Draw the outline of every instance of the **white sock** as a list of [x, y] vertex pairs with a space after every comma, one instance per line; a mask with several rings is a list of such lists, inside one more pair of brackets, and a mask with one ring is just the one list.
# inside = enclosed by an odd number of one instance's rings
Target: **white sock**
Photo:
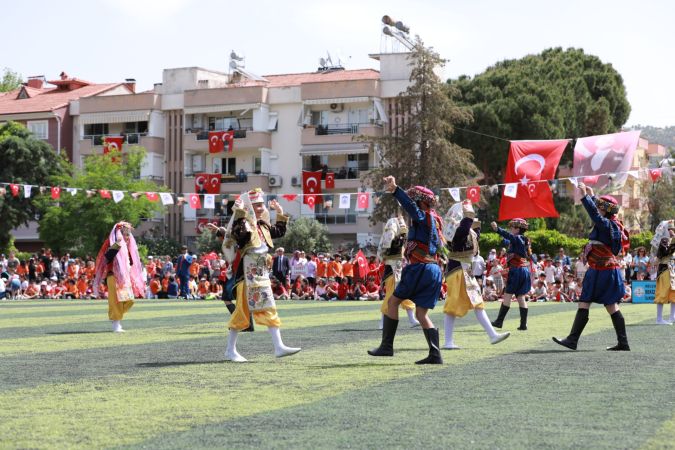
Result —
[[384, 315], [381, 315], [380, 321], [379, 324], [379, 329], [381, 330], [383, 329]]
[[444, 331], [445, 343], [444, 347], [448, 348], [449, 347], [453, 347], [455, 346], [453, 338], [454, 324], [455, 320], [455, 316], [453, 316], [448, 314], [444, 314]]
[[268, 327], [268, 330], [271, 336], [275, 351], [275, 355], [278, 357], [284, 356], [296, 353], [301, 350], [299, 348], [286, 347], [282, 341], [280, 334], [280, 331], [278, 327]]
[[656, 305], [657, 309], [657, 313], [656, 318], [657, 322], [659, 322], [663, 321], [662, 312], [663, 314], [663, 304], [658, 304]]
[[484, 309], [474, 309], [475, 314], [478, 321], [484, 329], [488, 335], [490, 339], [494, 338], [497, 334], [492, 325]]
[[670, 315], [669, 319], [671, 322], [675, 322], [675, 303], [671, 303], [670, 306]]
[[409, 310], [406, 310], [409, 320], [409, 321], [411, 325], [415, 325], [419, 324], [419, 323], [415, 317], [414, 315], [414, 311], [411, 309], [407, 309]]
[[230, 329], [229, 333], [227, 346], [226, 357], [230, 360], [236, 362], [244, 362], [247, 360], [237, 352], [236, 346], [238, 331], [233, 329]]

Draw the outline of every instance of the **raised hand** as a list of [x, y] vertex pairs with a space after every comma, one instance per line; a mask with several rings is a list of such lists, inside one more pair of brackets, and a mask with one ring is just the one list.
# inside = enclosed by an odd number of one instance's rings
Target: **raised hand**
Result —
[[273, 199], [269, 201], [269, 205], [271, 209], [273, 209], [279, 214], [283, 215], [283, 209], [282, 207], [276, 199]]
[[490, 225], [492, 229], [492, 230], [497, 231], [498, 227], [497, 223], [493, 221], [492, 221]]
[[397, 186], [396, 183], [395, 177], [391, 176], [388, 176], [383, 178], [383, 180], [385, 184], [384, 189], [391, 193], [395, 191]]

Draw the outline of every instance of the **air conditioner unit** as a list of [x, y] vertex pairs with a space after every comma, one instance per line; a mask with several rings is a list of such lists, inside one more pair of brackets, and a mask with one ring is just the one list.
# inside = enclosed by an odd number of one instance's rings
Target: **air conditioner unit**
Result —
[[269, 186], [272, 187], [280, 187], [282, 184], [282, 177], [277, 175], [270, 175], [269, 178]]
[[331, 103], [330, 106], [330, 110], [333, 112], [337, 113], [342, 112], [344, 108], [344, 104], [342, 103]]
[[301, 184], [299, 180], [299, 178], [294, 176], [294, 177], [291, 178], [291, 185], [294, 186], [300, 186]]

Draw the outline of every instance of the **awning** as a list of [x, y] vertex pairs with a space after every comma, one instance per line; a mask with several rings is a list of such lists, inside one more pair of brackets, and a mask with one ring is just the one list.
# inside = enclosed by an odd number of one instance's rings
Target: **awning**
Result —
[[191, 107], [184, 107], [184, 114], [200, 114], [216, 112], [225, 112], [243, 110], [252, 109], [256, 109], [260, 107], [260, 103], [253, 103], [249, 104], [240, 104], [218, 105], [203, 106]]
[[362, 103], [371, 101], [371, 97], [345, 97], [343, 98], [335, 98], [321, 99], [303, 100], [305, 105], [327, 104], [331, 104], [336, 103], [336, 104], [343, 103]]
[[135, 111], [103, 112], [101, 113], [88, 113], [80, 115], [80, 124], [94, 124], [115, 123], [136, 122], [147, 121], [150, 113], [150, 110], [137, 110]]
[[375, 98], [377, 99], [374, 99], [374, 104], [378, 113], [379, 117], [382, 122], [387, 123], [388, 119], [385, 111], [380, 99]]
[[369, 153], [369, 144], [357, 143], [355, 144], [340, 144], [330, 145], [326, 144], [308, 145], [303, 146], [300, 151], [300, 156], [314, 156], [333, 155], [356, 154], [365, 154]]

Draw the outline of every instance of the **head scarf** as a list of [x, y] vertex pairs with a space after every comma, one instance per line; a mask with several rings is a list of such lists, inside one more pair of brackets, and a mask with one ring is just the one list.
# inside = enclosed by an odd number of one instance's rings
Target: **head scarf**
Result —
[[520, 218], [515, 218], [510, 221], [509, 222], [509, 227], [517, 228], [522, 230], [526, 230], [530, 227], [529, 226], [528, 222], [524, 219]]
[[436, 204], [436, 199], [434, 193], [429, 189], [425, 187], [421, 186], [415, 186], [410, 188], [406, 191], [407, 195], [415, 202], [422, 201], [428, 203], [430, 207]]
[[651, 241], [651, 251], [652, 255], [656, 255], [662, 239], [670, 237], [669, 230], [675, 227], [675, 220], [667, 220], [659, 223], [655, 231], [653, 239]]
[[107, 268], [108, 264], [105, 254], [110, 247], [118, 241], [120, 247], [113, 261], [113, 273], [116, 283], [119, 289], [131, 287], [135, 296], [142, 297], [145, 295], [145, 284], [142, 274], [142, 265], [139, 257], [137, 244], [133, 235], [129, 231], [128, 240], [124, 238], [119, 241], [116, 240], [116, 231], [126, 225], [122, 222], [118, 222], [112, 229], [108, 238], [104, 242], [97, 256], [95, 268], [95, 276], [93, 289], [94, 295], [98, 296], [100, 285], [106, 277], [108, 272]]
[[597, 208], [604, 211], [609, 214], [616, 215], [619, 211], [619, 206], [617, 200], [612, 196], [608, 195], [604, 195], [599, 198], [595, 198], [595, 203]]

